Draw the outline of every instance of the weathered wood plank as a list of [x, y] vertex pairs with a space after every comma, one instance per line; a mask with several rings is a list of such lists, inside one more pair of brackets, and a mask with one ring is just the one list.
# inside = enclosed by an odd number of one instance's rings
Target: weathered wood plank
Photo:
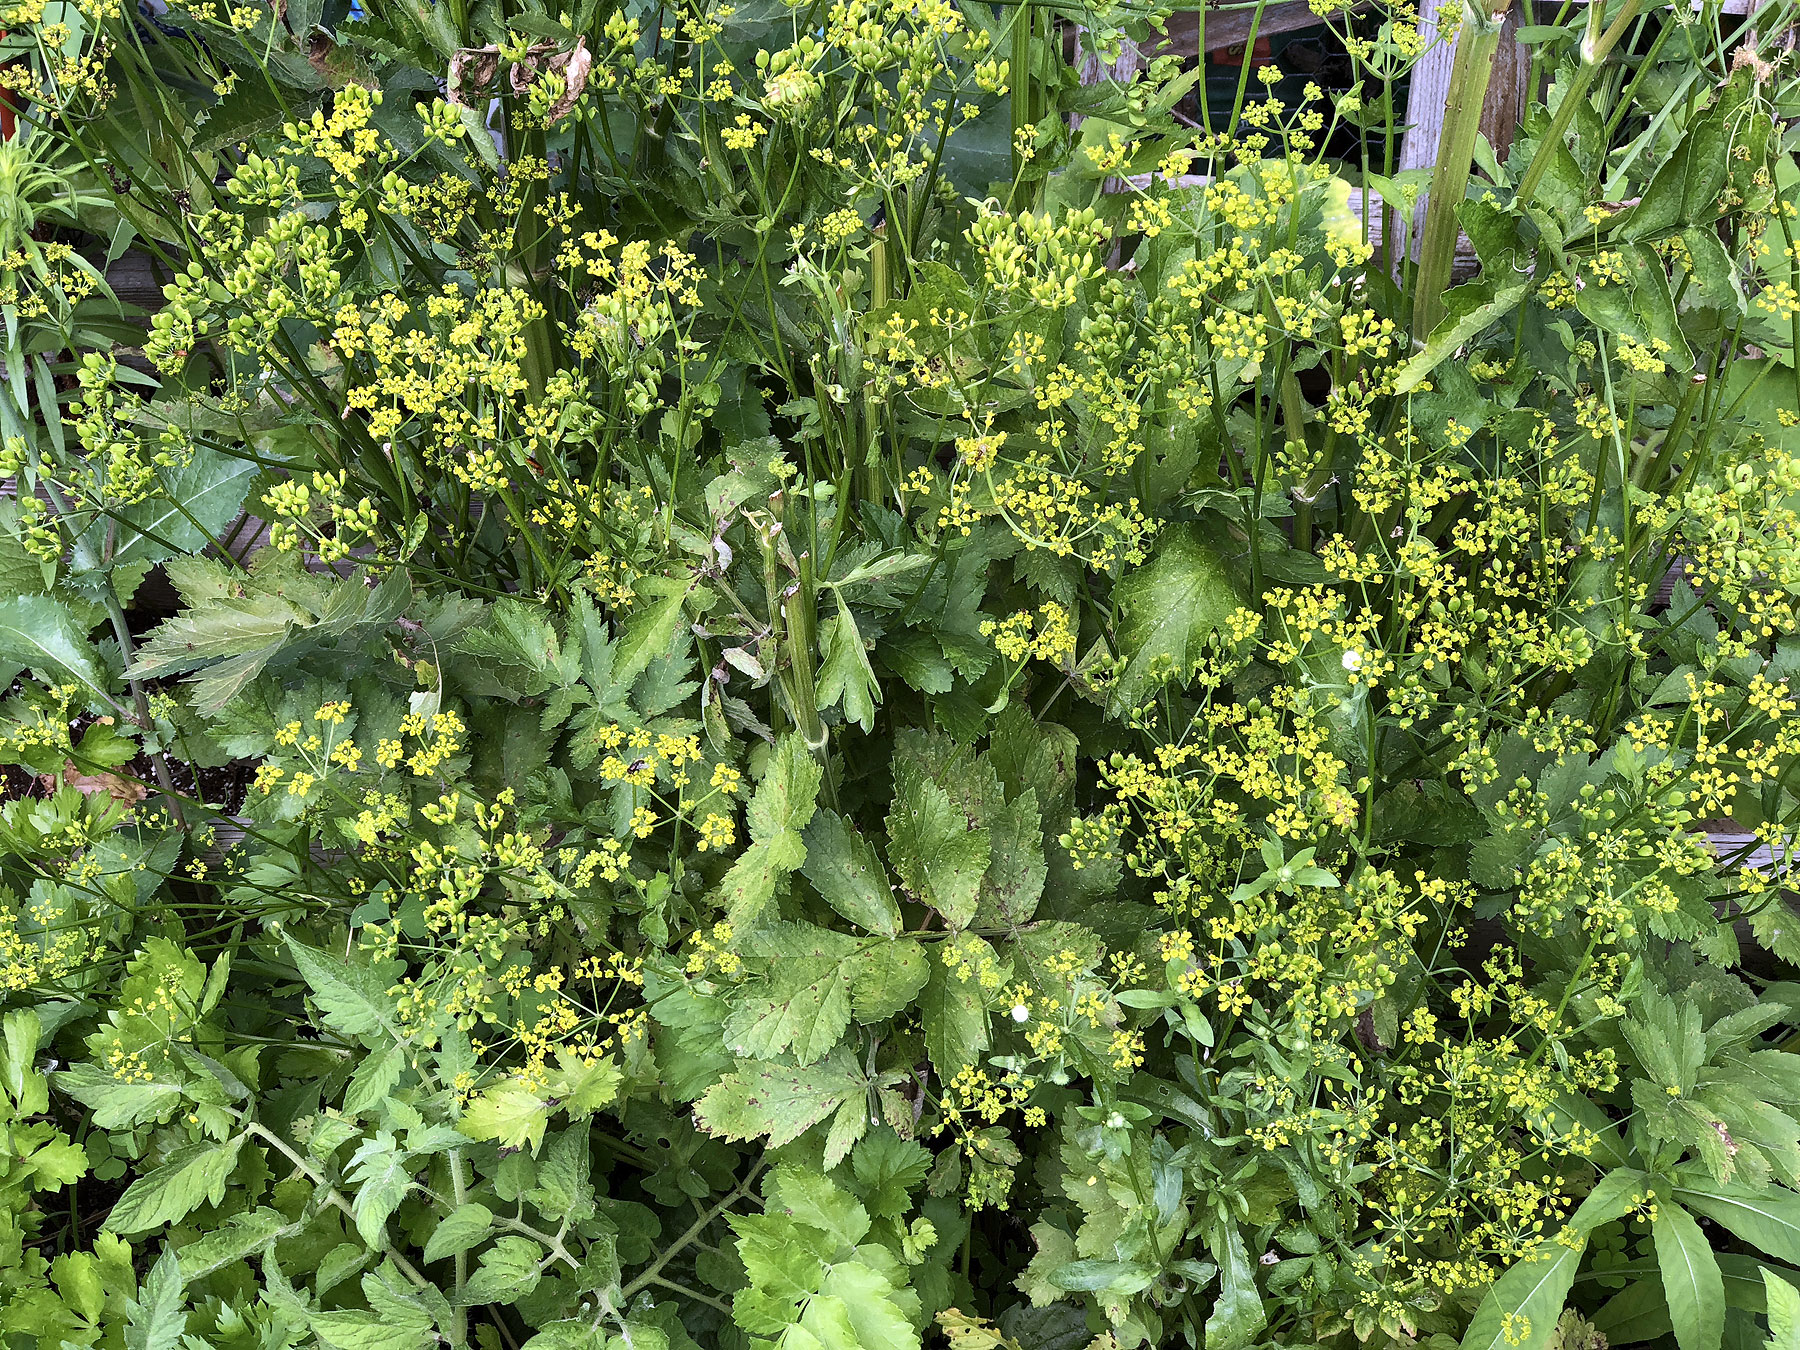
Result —
[[1177, 12], [1167, 20], [1164, 33], [1150, 44], [1151, 56], [1172, 54], [1196, 60], [1201, 56], [1201, 21], [1204, 16], [1204, 41], [1207, 52], [1244, 45], [1249, 41], [1252, 27], [1258, 37], [1270, 37], [1321, 26], [1322, 21], [1305, 0], [1282, 0], [1263, 6], [1259, 22], [1255, 7], [1210, 8]]
[[104, 269], [107, 282], [123, 304], [151, 311], [160, 309], [164, 301], [162, 288], [171, 279], [166, 268], [147, 252], [132, 248]]

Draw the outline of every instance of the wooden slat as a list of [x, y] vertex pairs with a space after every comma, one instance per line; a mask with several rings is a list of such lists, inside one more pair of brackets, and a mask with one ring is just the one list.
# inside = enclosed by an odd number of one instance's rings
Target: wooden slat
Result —
[[[1209, 52], [1248, 43], [1256, 12], [1255, 8], [1229, 8], [1205, 10], [1205, 46]], [[1164, 33], [1150, 45], [1152, 56], [1174, 54], [1193, 60], [1201, 56], [1201, 11], [1187, 10], [1173, 15], [1167, 20]], [[1263, 7], [1260, 22], [1254, 23], [1255, 32], [1261, 38], [1319, 27], [1323, 22], [1305, 0], [1281, 0]]]
[[153, 311], [161, 308], [164, 302], [162, 287], [170, 279], [162, 266], [147, 253], [137, 249], [129, 249], [104, 270], [107, 283], [124, 304]]

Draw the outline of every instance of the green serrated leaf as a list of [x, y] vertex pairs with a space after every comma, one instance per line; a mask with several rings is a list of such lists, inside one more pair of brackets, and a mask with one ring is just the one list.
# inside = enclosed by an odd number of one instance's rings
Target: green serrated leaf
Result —
[[482, 1257], [479, 1267], [470, 1277], [464, 1290], [463, 1301], [466, 1305], [511, 1304], [530, 1294], [538, 1284], [545, 1252], [538, 1243], [522, 1237], [509, 1235], [501, 1238]]
[[686, 589], [677, 585], [667, 585], [660, 596], [645, 607], [633, 611], [614, 647], [610, 676], [613, 684], [627, 689], [656, 657], [668, 649], [681, 622]]
[[924, 1182], [932, 1162], [932, 1155], [916, 1141], [903, 1139], [890, 1127], [883, 1126], [858, 1143], [851, 1156], [852, 1169], [867, 1213], [879, 1218], [894, 1218], [905, 1214], [912, 1206], [911, 1193]]
[[1034, 915], [1048, 875], [1043, 844], [1043, 826], [1034, 789], [1029, 789], [1007, 805], [990, 812], [986, 818], [990, 834], [990, 860], [981, 882], [977, 927], [1013, 927], [1028, 922]]
[[885, 870], [872, 843], [836, 812], [821, 809], [804, 832], [806, 860], [800, 871], [837, 913], [870, 932], [892, 937], [900, 931], [901, 915]]
[[120, 540], [110, 560], [115, 567], [137, 562], [152, 563], [200, 551], [223, 535], [240, 513], [249, 490], [263, 470], [255, 461], [202, 446], [195, 447], [183, 465], [161, 480], [158, 494], [119, 513]]
[[697, 1123], [709, 1133], [734, 1141], [766, 1137], [770, 1147], [779, 1147], [794, 1140], [837, 1110], [841, 1104], [865, 1093], [868, 1086], [853, 1058], [842, 1048], [822, 1063], [792, 1068], [770, 1065], [745, 1065], [728, 1074], [702, 1096], [694, 1112]]
[[82, 1063], [55, 1075], [56, 1087], [93, 1111], [95, 1124], [104, 1129], [124, 1129], [166, 1115], [180, 1103], [184, 1086], [182, 1082], [164, 1078], [128, 1083], [93, 1063]]
[[423, 1257], [426, 1262], [435, 1262], [468, 1250], [483, 1242], [491, 1231], [493, 1215], [487, 1207], [477, 1202], [469, 1202], [462, 1205], [438, 1222], [424, 1249]]
[[1764, 1267], [1762, 1273], [1770, 1335], [1767, 1345], [1770, 1350], [1800, 1350], [1800, 1289]]
[[841, 604], [837, 614], [827, 621], [824, 636], [824, 653], [819, 672], [816, 691], [817, 706], [823, 710], [841, 704], [846, 721], [857, 724], [867, 733], [873, 729], [875, 710], [881, 701], [879, 686], [854, 617], [847, 606]]
[[1114, 601], [1120, 612], [1118, 643], [1126, 664], [1109, 698], [1109, 710], [1117, 716], [1136, 706], [1151, 690], [1169, 679], [1185, 679], [1202, 653], [1206, 639], [1222, 627], [1243, 599], [1220, 557], [1197, 526], [1184, 524], [1166, 529], [1150, 562], [1126, 574], [1114, 588]]
[[943, 788], [921, 776], [909, 775], [902, 784], [887, 819], [890, 858], [908, 891], [921, 902], [938, 911], [953, 929], [965, 928], [975, 917], [982, 878], [989, 864], [991, 844], [988, 829], [975, 827]]
[[546, 1088], [572, 1118], [579, 1119], [593, 1114], [617, 1098], [623, 1075], [617, 1063], [611, 1058], [587, 1059], [566, 1048], [557, 1050], [557, 1071], [546, 1081]]
[[235, 1166], [246, 1136], [240, 1134], [223, 1144], [207, 1142], [186, 1145], [174, 1150], [163, 1164], [134, 1181], [113, 1207], [105, 1224], [109, 1231], [124, 1234], [152, 1231], [183, 1218], [202, 1203], [220, 1204], [224, 1197], [225, 1183]]
[[849, 980], [852, 1010], [857, 1021], [865, 1025], [873, 1025], [902, 1012], [913, 1004], [929, 978], [930, 964], [923, 947], [916, 939], [902, 938], [865, 947], [851, 959]]
[[304, 979], [327, 1026], [343, 1034], [357, 1036], [383, 1033], [403, 1043], [408, 1039], [399, 1031], [391, 1001], [386, 992], [392, 983], [367, 965], [332, 957], [288, 935], [287, 945], [300, 975]]
[[1267, 1322], [1267, 1315], [1255, 1281], [1256, 1268], [1235, 1223], [1222, 1220], [1215, 1223], [1209, 1245], [1220, 1272], [1221, 1290], [1205, 1329], [1206, 1344], [1210, 1350], [1238, 1350], [1254, 1341]]
[[807, 851], [802, 832], [813, 817], [823, 772], [800, 736], [790, 734], [781, 738], [745, 811], [752, 843], [737, 859], [720, 884], [722, 897], [734, 925], [747, 927], [773, 897], [779, 879], [803, 865]]
[[728, 1050], [740, 1058], [769, 1059], [790, 1049], [802, 1066], [823, 1058], [838, 1042], [849, 1025], [851, 961], [859, 949], [857, 939], [809, 924], [775, 924], [764, 939], [772, 949], [768, 975], [750, 983], [723, 1027]]
[[299, 1232], [305, 1225], [303, 1220], [289, 1220], [278, 1211], [265, 1205], [230, 1217], [224, 1226], [214, 1229], [179, 1249], [183, 1282], [190, 1282], [265, 1251], [276, 1242]]
[[109, 687], [97, 652], [61, 603], [45, 595], [26, 594], [0, 599], [0, 664], [13, 674], [20, 668], [36, 669], [54, 677], [73, 679], [107, 702]]
[[[770, 841], [791, 836], [796, 840], [813, 817], [822, 776], [821, 768], [799, 735], [790, 734], [781, 738], [770, 758], [766, 774], [753, 793], [746, 810], [751, 837], [759, 841]], [[789, 867], [797, 867], [803, 859], [803, 847], [796, 850], [799, 855]]]
[[841, 1249], [856, 1247], [870, 1231], [870, 1219], [864, 1205], [821, 1173], [801, 1166], [785, 1165], [775, 1169], [769, 1180], [770, 1199], [793, 1221], [824, 1232]]
[[397, 1084], [407, 1066], [407, 1054], [402, 1046], [389, 1046], [364, 1058], [358, 1065], [346, 1090], [342, 1109], [348, 1114], [354, 1115], [377, 1108]]
[[517, 1078], [507, 1078], [488, 1087], [466, 1104], [458, 1122], [458, 1128], [473, 1139], [497, 1141], [504, 1148], [536, 1150], [542, 1141], [553, 1107]]
[[989, 1020], [979, 981], [972, 977], [966, 964], [953, 969], [943, 962], [941, 948], [932, 956], [928, 979], [919, 1004], [928, 1054], [939, 1076], [947, 1080], [964, 1067], [974, 1063], [989, 1044]]
[[815, 1312], [824, 1311], [830, 1313], [825, 1322], [835, 1337], [846, 1323], [850, 1332], [847, 1339], [831, 1339], [821, 1334], [821, 1343], [833, 1350], [913, 1350], [920, 1342], [919, 1334], [894, 1299], [895, 1287], [886, 1276], [859, 1260], [832, 1263], [826, 1270], [818, 1296], [809, 1301], [800, 1325], [812, 1327]]
[[309, 1325], [321, 1343], [331, 1350], [421, 1350], [437, 1341], [432, 1329], [431, 1319], [421, 1312], [405, 1317], [362, 1310], [314, 1313]]
[[412, 1187], [411, 1155], [398, 1147], [392, 1135], [384, 1131], [363, 1143], [352, 1156], [347, 1171], [348, 1182], [355, 1192], [351, 1211], [359, 1233], [368, 1246], [379, 1249], [386, 1247], [386, 1223]]
[[182, 1341], [186, 1325], [183, 1295], [183, 1281], [176, 1252], [166, 1247], [133, 1299], [127, 1302], [127, 1322], [124, 1339], [127, 1350], [174, 1350]]

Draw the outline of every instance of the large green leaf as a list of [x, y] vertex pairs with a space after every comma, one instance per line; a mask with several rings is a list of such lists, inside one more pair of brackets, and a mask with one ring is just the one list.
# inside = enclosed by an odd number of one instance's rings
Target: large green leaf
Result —
[[845, 918], [871, 932], [891, 937], [900, 931], [901, 915], [887, 875], [872, 843], [834, 811], [821, 810], [803, 834], [807, 858], [800, 871], [833, 909]]
[[1195, 524], [1182, 524], [1166, 529], [1150, 562], [1121, 579], [1112, 593], [1119, 612], [1118, 643], [1126, 664], [1111, 694], [1109, 709], [1116, 716], [1136, 706], [1154, 687], [1171, 678], [1184, 678], [1202, 653], [1206, 639], [1221, 628], [1243, 599], [1220, 557]]
[[751, 798], [746, 812], [752, 838], [760, 841], [780, 839], [794, 861], [786, 864], [790, 869], [798, 867], [805, 857], [800, 834], [815, 814], [817, 795], [822, 779], [820, 766], [798, 734], [783, 736], [769, 762], [767, 771]]
[[977, 926], [1015, 926], [1029, 921], [1034, 915], [1048, 875], [1043, 844], [1043, 824], [1034, 790], [1028, 789], [1014, 801], [990, 811], [986, 819], [990, 840], [990, 860], [982, 881]]
[[[980, 984], [967, 962], [953, 969], [943, 962], [941, 946], [934, 954], [920, 1007], [927, 1051], [938, 1074], [946, 1080], [974, 1061], [989, 1045], [989, 1019]], [[979, 949], [993, 955], [984, 942]]]
[[765, 1136], [773, 1148], [793, 1141], [849, 1101], [864, 1094], [867, 1085], [853, 1058], [841, 1049], [823, 1063], [791, 1068], [773, 1065], [745, 1065], [724, 1077], [703, 1095], [694, 1112], [697, 1123], [708, 1132], [730, 1140], [745, 1140]]
[[1691, 370], [1694, 361], [1680, 327], [1662, 261], [1647, 245], [1628, 245], [1619, 253], [1626, 275], [1624, 282], [1590, 283], [1577, 292], [1576, 305], [1581, 313], [1603, 331], [1618, 336], [1628, 337], [1646, 345], [1662, 344], [1659, 349], [1670, 366], [1679, 371]]
[[954, 804], [946, 790], [917, 774], [905, 776], [887, 820], [890, 858], [906, 887], [916, 899], [938, 911], [952, 928], [965, 928], [975, 916], [982, 878], [990, 862], [990, 832], [985, 828], [976, 828], [968, 816]]
[[144, 1233], [178, 1221], [203, 1203], [219, 1204], [224, 1198], [225, 1183], [235, 1165], [246, 1136], [240, 1135], [223, 1144], [204, 1142], [185, 1145], [172, 1152], [164, 1163], [135, 1180], [113, 1207], [107, 1219], [107, 1229], [121, 1234]]
[[493, 1214], [487, 1207], [477, 1202], [467, 1202], [437, 1223], [422, 1255], [427, 1262], [436, 1261], [470, 1249], [484, 1240], [492, 1229]]
[[1570, 1219], [1570, 1225], [1580, 1231], [1588, 1232], [1622, 1217], [1640, 1204], [1653, 1188], [1651, 1177], [1641, 1171], [1620, 1167], [1609, 1172], [1599, 1180]]
[[852, 1009], [857, 1022], [870, 1025], [901, 1013], [909, 1008], [928, 980], [929, 964], [923, 946], [914, 938], [901, 938], [893, 941], [866, 945], [853, 960], [850, 982]]
[[669, 648], [681, 620], [685, 588], [652, 577], [644, 584], [660, 592], [657, 599], [633, 613], [616, 643], [611, 678], [620, 685], [627, 685], [646, 669], [654, 658]]
[[875, 709], [881, 701], [880, 689], [858, 626], [848, 606], [840, 601], [839, 612], [825, 623], [824, 652], [817, 681], [816, 704], [822, 710], [841, 704], [846, 721], [857, 724], [866, 732], [873, 730]]
[[541, 1276], [540, 1264], [545, 1252], [536, 1242], [522, 1237], [509, 1235], [501, 1238], [482, 1257], [479, 1267], [469, 1280], [464, 1292], [465, 1301], [474, 1304], [512, 1304], [533, 1291]]
[[392, 1001], [387, 994], [392, 982], [369, 966], [333, 957], [311, 947], [289, 934], [286, 942], [297, 969], [308, 986], [327, 1026], [345, 1035], [386, 1034], [401, 1042], [408, 1039], [399, 1032]]
[[752, 844], [738, 858], [721, 882], [720, 890], [734, 924], [747, 927], [773, 896], [779, 879], [803, 865], [807, 852], [803, 831], [814, 816], [823, 771], [801, 737], [792, 733], [781, 738], [745, 811]]
[[183, 1280], [177, 1255], [173, 1248], [166, 1247], [134, 1298], [126, 1304], [128, 1320], [123, 1339], [128, 1350], [173, 1350], [183, 1342], [187, 1317], [184, 1309]]
[[858, 939], [812, 924], [775, 924], [758, 937], [772, 949], [767, 959], [767, 975], [748, 984], [745, 997], [726, 1020], [724, 1030], [727, 1047], [740, 1058], [770, 1059], [791, 1048], [794, 1058], [804, 1066], [828, 1055], [850, 1025], [851, 962], [859, 949]]
[[1705, 1189], [1677, 1187], [1673, 1197], [1687, 1208], [1715, 1222], [1768, 1255], [1790, 1265], [1800, 1264], [1800, 1196], [1773, 1185], [1762, 1189], [1733, 1186], [1709, 1186]]
[[[894, 1287], [884, 1274], [859, 1260], [832, 1263], [826, 1270], [818, 1296], [809, 1302], [801, 1324], [806, 1327], [815, 1308], [835, 1303], [843, 1312], [842, 1322], [848, 1322], [850, 1338], [841, 1342], [823, 1341], [827, 1345], [841, 1344], [842, 1350], [910, 1350], [919, 1344], [919, 1335], [894, 1300]], [[842, 1325], [834, 1311], [829, 1324], [834, 1328]]]
[[1651, 1228], [1674, 1333], [1681, 1350], [1718, 1350], [1723, 1336], [1726, 1303], [1722, 1275], [1710, 1245], [1698, 1225], [1678, 1204], [1668, 1203], [1657, 1205]]
[[203, 447], [196, 448], [187, 462], [164, 480], [161, 493], [120, 513], [121, 539], [111, 558], [114, 566], [139, 562], [150, 563], [197, 552], [224, 534], [239, 514], [251, 486], [262, 471], [256, 462]]
[[1749, 90], [1749, 71], [1740, 69], [1716, 103], [1693, 122], [1682, 140], [1655, 172], [1636, 206], [1618, 222], [1617, 237], [1627, 241], [1650, 239], [1682, 227], [1711, 221], [1719, 215], [1721, 190], [1726, 181], [1735, 122]]
[[58, 678], [71, 678], [103, 698], [108, 696], [108, 684], [97, 652], [62, 604], [46, 595], [24, 594], [0, 599], [0, 664], [9, 680], [20, 668], [30, 668]]
[[1800, 1350], [1800, 1290], [1786, 1280], [1765, 1269], [1763, 1273], [1770, 1332], [1768, 1343], [1769, 1350]]
[[55, 1075], [56, 1087], [93, 1111], [94, 1123], [103, 1129], [123, 1129], [171, 1112], [181, 1099], [184, 1082], [161, 1078], [133, 1082], [118, 1078], [111, 1071], [92, 1063], [81, 1063]]
[[141, 647], [130, 674], [137, 678], [151, 678], [194, 669], [211, 661], [262, 653], [297, 629], [312, 622], [313, 614], [289, 600], [266, 592], [219, 599], [202, 608], [191, 608], [159, 625]]
[[357, 1229], [366, 1244], [378, 1249], [386, 1245], [386, 1223], [412, 1187], [412, 1155], [397, 1146], [393, 1136], [384, 1131], [373, 1138], [366, 1139], [351, 1157], [347, 1171], [348, 1182], [355, 1192], [351, 1209]]
[[471, 1138], [496, 1141], [503, 1148], [537, 1151], [554, 1108], [518, 1078], [508, 1078], [490, 1086], [466, 1105], [458, 1122], [459, 1128]]
[[1256, 1266], [1251, 1259], [1236, 1223], [1220, 1219], [1215, 1223], [1209, 1246], [1219, 1266], [1221, 1289], [1205, 1328], [1205, 1343], [1209, 1350], [1238, 1350], [1256, 1340], [1267, 1321], [1267, 1313], [1255, 1281]]
[[44, 593], [47, 588], [45, 564], [29, 553], [21, 540], [8, 531], [16, 529], [16, 511], [11, 503], [0, 499], [0, 597]]
[[263, 1251], [277, 1241], [298, 1233], [305, 1225], [304, 1219], [290, 1221], [278, 1211], [265, 1205], [244, 1213], [233, 1215], [223, 1226], [216, 1228], [180, 1248], [181, 1273], [184, 1282], [190, 1282]]
[[1502, 1275], [1485, 1295], [1462, 1341], [1462, 1350], [1542, 1350], [1549, 1342], [1586, 1247], [1585, 1235], [1575, 1233], [1570, 1241], [1554, 1239], [1541, 1243]]
[[1510, 315], [1529, 294], [1533, 282], [1514, 278], [1498, 284], [1485, 278], [1478, 278], [1445, 293], [1446, 314], [1433, 329], [1421, 350], [1401, 366], [1394, 380], [1394, 392], [1403, 394], [1418, 388], [1435, 370], [1489, 326]]
[[319, 1312], [311, 1317], [311, 1327], [321, 1344], [332, 1350], [420, 1350], [428, 1344], [436, 1343], [429, 1318], [421, 1313], [401, 1317], [365, 1310]]
[[826, 1350], [915, 1350], [921, 1341], [908, 1309], [917, 1314], [918, 1299], [895, 1284], [905, 1270], [879, 1244], [857, 1245], [870, 1227], [865, 1208], [818, 1173], [782, 1168], [774, 1176], [767, 1213], [731, 1218], [748, 1284], [733, 1297], [733, 1319], [751, 1335], [773, 1337], [783, 1350], [822, 1347]]

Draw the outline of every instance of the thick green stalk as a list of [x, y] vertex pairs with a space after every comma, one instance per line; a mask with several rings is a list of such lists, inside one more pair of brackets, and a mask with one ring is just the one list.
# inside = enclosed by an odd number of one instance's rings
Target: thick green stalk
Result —
[[[454, 1305], [448, 1338], [452, 1347], [466, 1347], [468, 1340], [468, 1317], [463, 1298], [469, 1275], [467, 1251], [460, 1251], [454, 1257]], [[466, 1201], [467, 1183], [464, 1158], [460, 1148], [451, 1148], [448, 1155], [454, 1203], [459, 1211]]]
[[1031, 72], [1032, 62], [1033, 11], [1029, 3], [1021, 3], [1015, 11], [1011, 32], [1011, 50], [1009, 58], [1010, 105], [1012, 140], [1013, 179], [1016, 184], [1026, 163], [1021, 152], [1021, 133], [1028, 128], [1035, 128], [1036, 120], [1033, 109]]
[[816, 695], [817, 610], [810, 554], [803, 552], [800, 556], [801, 574], [786, 590], [781, 601], [789, 650], [790, 672], [790, 715], [814, 754], [822, 757], [827, 741], [827, 733], [818, 710]]
[[1413, 311], [1413, 337], [1422, 342], [1445, 312], [1443, 293], [1448, 289], [1459, 227], [1457, 211], [1466, 194], [1476, 137], [1509, 0], [1493, 0], [1494, 9], [1465, 0], [1462, 26], [1454, 58], [1448, 102], [1439, 141], [1422, 236]]

